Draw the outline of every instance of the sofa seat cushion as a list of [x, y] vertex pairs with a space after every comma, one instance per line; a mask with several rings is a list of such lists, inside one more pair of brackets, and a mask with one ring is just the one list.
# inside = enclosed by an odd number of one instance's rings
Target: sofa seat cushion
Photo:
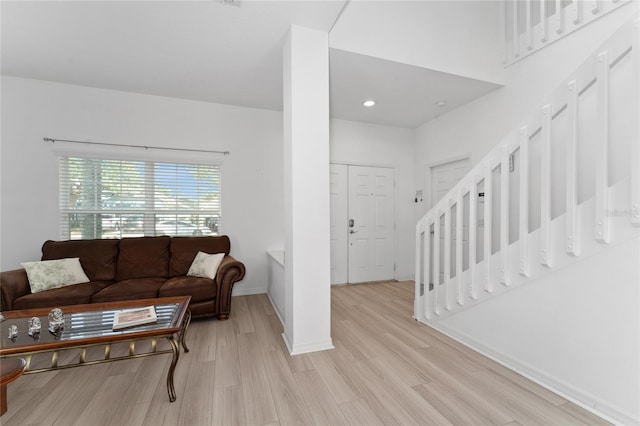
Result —
[[185, 276], [172, 278], [166, 281], [159, 290], [158, 297], [191, 296], [191, 303], [211, 300], [215, 299], [217, 292], [216, 284], [212, 279], [203, 277]]
[[109, 281], [92, 281], [92, 282], [76, 284], [61, 288], [58, 288], [25, 295], [14, 300], [13, 305], [13, 309], [18, 310], [48, 307], [58, 307], [81, 304], [86, 304], [91, 303], [91, 299], [94, 294], [108, 287], [113, 282]]
[[158, 297], [158, 291], [165, 282], [167, 278], [138, 278], [119, 281], [109, 286], [94, 294], [91, 299], [91, 303], [96, 303], [120, 301], [132, 300]]

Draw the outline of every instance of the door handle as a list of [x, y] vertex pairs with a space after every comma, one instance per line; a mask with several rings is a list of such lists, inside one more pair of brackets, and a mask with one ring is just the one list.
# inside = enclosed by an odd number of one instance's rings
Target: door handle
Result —
[[350, 231], [350, 235], [351, 234], [357, 233], [359, 231], [352, 229], [350, 229], [349, 233]]

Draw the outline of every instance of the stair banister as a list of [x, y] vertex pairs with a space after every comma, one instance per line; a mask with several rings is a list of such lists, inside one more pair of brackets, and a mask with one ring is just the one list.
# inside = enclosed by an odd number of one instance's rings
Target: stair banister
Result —
[[[435, 321], [514, 285], [539, 276], [559, 264], [567, 264], [569, 258], [577, 259], [582, 252], [593, 253], [594, 247], [610, 241], [613, 223], [608, 164], [610, 113], [610, 70], [620, 63], [630, 64], [623, 59], [632, 53], [632, 69], [635, 76], [640, 74], [640, 39], [637, 18], [615, 34], [549, 97], [549, 101], [519, 127], [509, 134], [480, 161], [439, 201], [420, 220], [416, 229], [416, 292], [415, 315], [418, 320]], [[581, 142], [581, 125], [588, 125], [589, 138], [597, 134], [595, 151], [589, 151], [596, 170], [593, 198], [579, 199], [578, 153]], [[630, 222], [637, 226], [640, 222], [640, 149], [638, 145], [640, 125], [636, 119], [630, 153], [629, 202]], [[551, 184], [551, 166], [556, 155], [561, 152], [565, 157], [566, 194], [563, 201], [565, 210], [561, 228], [555, 218], [559, 206], [551, 207], [555, 188]], [[587, 93], [597, 115], [597, 120], [581, 118], [581, 97]], [[518, 152], [519, 181], [511, 189], [510, 160]], [[532, 200], [531, 176], [539, 172], [540, 200], [535, 204], [537, 193]], [[637, 112], [640, 95], [640, 84], [637, 77], [633, 77], [634, 108]], [[519, 194], [518, 215], [512, 215], [510, 199], [513, 190]], [[530, 211], [534, 206], [540, 213], [540, 227], [531, 227]], [[494, 212], [494, 176], [499, 166], [500, 172], [495, 184], [501, 188], [496, 193], [501, 208]], [[540, 150], [540, 164], [532, 164], [532, 140]], [[494, 248], [493, 233], [493, 214], [501, 216], [495, 227], [500, 236]], [[517, 222], [518, 236], [510, 236], [511, 217]], [[469, 228], [468, 249], [463, 246], [465, 224]], [[484, 229], [479, 230], [479, 209], [484, 213]], [[469, 261], [468, 268], [464, 270], [463, 261], [467, 253]], [[469, 207], [465, 211], [465, 198], [468, 193]], [[584, 206], [590, 206], [591, 213], [585, 215]], [[563, 144], [564, 152], [559, 151], [558, 143]], [[560, 134], [552, 126], [561, 126]], [[596, 231], [590, 238], [584, 233]], [[477, 239], [480, 234], [483, 238], [482, 245]], [[619, 199], [614, 207], [621, 208]], [[479, 262], [477, 253], [483, 253]]]

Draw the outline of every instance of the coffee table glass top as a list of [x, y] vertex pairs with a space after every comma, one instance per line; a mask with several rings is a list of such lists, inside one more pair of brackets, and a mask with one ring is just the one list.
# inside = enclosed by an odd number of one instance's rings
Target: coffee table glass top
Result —
[[[10, 317], [8, 312], [0, 324], [1, 340], [0, 354], [6, 354], [36, 346], [40, 347], [49, 344], [67, 346], [64, 344], [85, 340], [105, 339], [114, 340], [126, 339], [127, 335], [139, 335], [149, 331], [152, 335], [157, 331], [170, 329], [175, 324], [176, 314], [181, 310], [183, 303], [172, 301], [173, 303], [149, 304], [145, 306], [155, 306], [157, 322], [127, 328], [114, 331], [112, 330], [115, 313], [133, 307], [114, 307], [76, 312], [64, 313], [64, 330], [56, 336], [48, 330], [48, 313], [38, 312], [42, 327], [39, 335], [35, 338], [28, 335], [28, 322], [31, 316]], [[18, 326], [18, 337], [9, 340], [9, 328], [12, 324]], [[91, 305], [87, 305], [91, 310]]]

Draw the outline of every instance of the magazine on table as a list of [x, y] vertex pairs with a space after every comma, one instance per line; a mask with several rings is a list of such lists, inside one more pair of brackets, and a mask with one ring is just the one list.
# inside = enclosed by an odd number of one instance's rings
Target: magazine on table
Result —
[[118, 330], [144, 324], [154, 323], [157, 322], [157, 318], [154, 306], [148, 306], [146, 307], [124, 310], [115, 313], [114, 317], [113, 330]]

